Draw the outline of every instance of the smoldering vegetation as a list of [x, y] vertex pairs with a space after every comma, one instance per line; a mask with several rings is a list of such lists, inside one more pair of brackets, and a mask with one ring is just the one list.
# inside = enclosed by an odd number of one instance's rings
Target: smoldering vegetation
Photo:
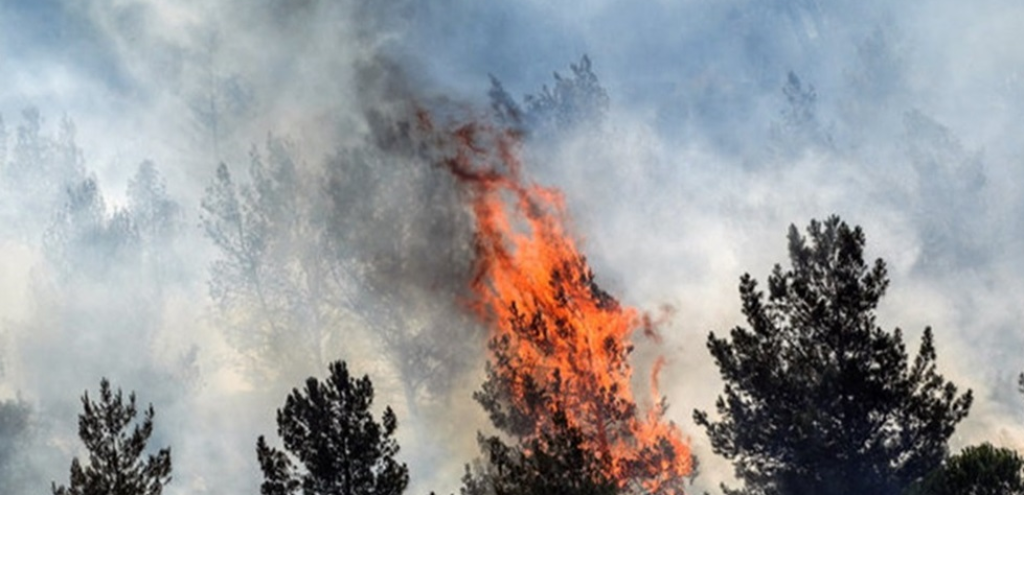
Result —
[[414, 492], [452, 491], [486, 418], [470, 398], [483, 377], [487, 337], [461, 304], [471, 273], [473, 222], [416, 123], [417, 114], [488, 121], [521, 133], [525, 167], [534, 180], [562, 188], [600, 285], [624, 303], [649, 311], [671, 306], [660, 349], [637, 349], [637, 359], [665, 353], [669, 362], [661, 380], [671, 417], [689, 434], [703, 467], [695, 489], [712, 491], [732, 473], [710, 450], [688, 414], [711, 406], [722, 385], [704, 340], [741, 322], [736, 279], [745, 271], [760, 279], [785, 257], [785, 229], [834, 213], [865, 228], [869, 255], [887, 260], [893, 284], [880, 312], [881, 324], [915, 334], [934, 326], [941, 370], [960, 387], [975, 389], [976, 403], [954, 440], [954, 447], [988, 439], [1016, 448], [1023, 444], [1022, 402], [1015, 388], [1022, 342], [1020, 197], [1024, 66], [1018, 47], [1024, 12], [1002, 4], [775, 1], [694, 1], [643, 6], [612, 0], [571, 7], [531, 1], [499, 6], [461, 0], [434, 2], [50, 1], [9, 5], [0, 11], [1, 49], [23, 56], [0, 64], [6, 83], [0, 94], [0, 482], [0, 492], [43, 492], [67, 476], [81, 393], [106, 377], [157, 409], [154, 443], [172, 446], [176, 466], [169, 492], [256, 492], [255, 437], [274, 433], [274, 412], [289, 390], [340, 357], [378, 384], [378, 404], [394, 407]]

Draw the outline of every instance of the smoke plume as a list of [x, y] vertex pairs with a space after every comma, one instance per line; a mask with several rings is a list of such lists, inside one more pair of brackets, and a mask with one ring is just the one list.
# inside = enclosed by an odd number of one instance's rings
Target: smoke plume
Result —
[[1019, 40], [1024, 11], [996, 1], [907, 3], [799, 0], [702, 0], [644, 5], [618, 0], [556, 5], [533, 0], [501, 5], [468, 1], [301, 1], [39, 0], [0, 7], [0, 198], [0, 492], [42, 492], [66, 480], [71, 457], [81, 453], [75, 430], [80, 395], [106, 378], [156, 409], [154, 448], [171, 445], [175, 463], [170, 492], [248, 493], [258, 491], [255, 438], [276, 433], [275, 412], [289, 391], [339, 358], [377, 387], [376, 412], [391, 404], [399, 417], [398, 439], [412, 475], [411, 492], [453, 492], [487, 418], [470, 397], [483, 381], [487, 335], [465, 305], [471, 285], [474, 223], [455, 182], [416, 125], [419, 111], [441, 120], [485, 121], [521, 135], [524, 176], [562, 191], [579, 241], [600, 286], [625, 305], [643, 311], [674, 310], [659, 327], [662, 345], [634, 353], [643, 365], [665, 356], [660, 382], [669, 411], [702, 463], [696, 492], [733, 482], [730, 466], [713, 455], [689, 414], [711, 407], [722, 385], [704, 340], [741, 322], [737, 280], [744, 271], [762, 279], [786, 257], [785, 230], [834, 213], [865, 229], [868, 256], [886, 259], [892, 280], [879, 323], [912, 335], [934, 326], [940, 370], [961, 388], [974, 388], [977, 403], [954, 437], [953, 448], [986, 440], [1018, 449], [1024, 442], [1021, 399], [1016, 389], [1024, 310], [1015, 297], [1024, 283], [1018, 259], [1024, 239], [1014, 217], [1020, 210], [1024, 61]]

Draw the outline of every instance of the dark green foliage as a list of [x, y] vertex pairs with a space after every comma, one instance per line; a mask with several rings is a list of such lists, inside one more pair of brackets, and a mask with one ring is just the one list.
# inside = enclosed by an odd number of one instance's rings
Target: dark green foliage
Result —
[[141, 428], [137, 423], [129, 434], [127, 427], [137, 416], [135, 393], [131, 393], [126, 404], [120, 389], [114, 394], [107, 379], [102, 379], [100, 386], [100, 402], [96, 403], [90, 400], [87, 392], [82, 396], [83, 412], [79, 417], [79, 436], [89, 452], [89, 462], [84, 468], [77, 457], [73, 459], [70, 471], [70, 483], [67, 487], [52, 485], [53, 493], [63, 495], [93, 495], [102, 494], [129, 495], [136, 494], [159, 495], [171, 478], [171, 459], [170, 448], [161, 449], [156, 455], [150, 455], [143, 460], [143, 453], [153, 430], [154, 411], [151, 404], [144, 413]]
[[921, 494], [966, 495], [1024, 495], [1024, 458], [1013, 450], [1006, 448], [997, 448], [986, 442], [980, 445], [964, 448], [961, 453], [951, 457], [939, 468], [912, 489], [912, 493]]
[[901, 493], [940, 465], [948, 452], [947, 442], [957, 423], [966, 416], [973, 398], [970, 391], [958, 396], [956, 387], [937, 373], [931, 329], [925, 329], [917, 358], [909, 365], [900, 330], [888, 333], [877, 326], [874, 312], [889, 283], [884, 262], [878, 259], [870, 269], [863, 259], [864, 235], [859, 227], [851, 229], [835, 215], [822, 223], [811, 221], [806, 239], [792, 226], [789, 232], [789, 250], [792, 269], [784, 272], [777, 264], [769, 278], [767, 299], [748, 274], [740, 280], [741, 306], [750, 328], [734, 327], [728, 339], [709, 335], [708, 346], [725, 381], [725, 389], [715, 405], [722, 421], [712, 423], [704, 411], [694, 411], [695, 421], [707, 431], [715, 452], [733, 461], [736, 473], [750, 493]]
[[369, 411], [374, 397], [373, 385], [367, 376], [357, 379], [351, 377], [344, 362], [330, 364], [330, 376], [324, 384], [313, 378], [308, 379], [304, 390], [295, 389], [288, 397], [284, 407], [277, 412], [278, 431], [286, 451], [301, 461], [302, 469], [295, 468], [286, 453], [268, 446], [262, 435], [257, 441], [257, 454], [264, 477], [261, 494], [293, 494], [300, 491], [304, 494], [401, 494], [406, 489], [409, 478], [407, 466], [394, 460], [400, 448], [393, 436], [397, 427], [397, 419], [389, 406], [385, 409], [381, 424], [376, 423]]

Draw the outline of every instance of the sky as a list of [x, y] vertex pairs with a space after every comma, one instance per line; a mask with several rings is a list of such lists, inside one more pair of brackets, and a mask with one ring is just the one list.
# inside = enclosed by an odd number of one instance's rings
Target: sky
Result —
[[[694, 490], [714, 492], [733, 481], [730, 465], [713, 454], [692, 410], [711, 410], [723, 386], [705, 341], [742, 323], [737, 279], [746, 271], [763, 283], [775, 263], [786, 263], [786, 230], [835, 214], [865, 230], [868, 257], [885, 259], [892, 283], [877, 313], [881, 327], [901, 329], [912, 352], [926, 326], [934, 327], [940, 373], [975, 395], [975, 404], [950, 441], [953, 449], [983, 441], [1024, 449], [1024, 402], [1016, 389], [1022, 341], [1020, 196], [1024, 78], [1024, 9], [1010, 2], [753, 0], [520, 2], [304, 1], [41, 0], [4, 2], [0, 10], [0, 109], [5, 127], [0, 247], [0, 398], [20, 398], [33, 408], [33, 430], [17, 466], [0, 467], [8, 492], [43, 492], [66, 479], [70, 457], [82, 454], [75, 435], [79, 397], [105, 377], [157, 410], [153, 445], [172, 445], [175, 471], [168, 492], [249, 493], [259, 491], [254, 439], [274, 435], [274, 411], [305, 376], [326, 376], [326, 361], [345, 358], [356, 373], [369, 373], [378, 389], [377, 412], [390, 403], [400, 416], [399, 438], [416, 493], [457, 491], [464, 464], [476, 456], [476, 430], [486, 428], [486, 417], [470, 396], [483, 379], [486, 337], [456, 303], [466, 272], [467, 223], [454, 198], [402, 197], [401, 190], [427, 190], [433, 177], [391, 145], [376, 122], [413, 103], [439, 115], [486, 117], [492, 77], [520, 102], [587, 57], [609, 100], [601, 121], [531, 139], [522, 150], [530, 178], [564, 191], [574, 226], [601, 286], [627, 305], [652, 312], [671, 305], [660, 350], [638, 350], [637, 360], [664, 353], [668, 363], [661, 380], [670, 418], [680, 426], [703, 464]], [[252, 154], [274, 166], [274, 149], [292, 162], [304, 191], [281, 204], [317, 216], [315, 190], [352, 157], [382, 173], [345, 177], [353, 209], [386, 216], [381, 230], [341, 217], [329, 228], [358, 250], [347, 269], [369, 271], [342, 291], [351, 309], [325, 301], [310, 314], [337, 325], [322, 330], [315, 360], [299, 362], [289, 345], [244, 338], [248, 319], [257, 313], [241, 291], [227, 308], [214, 289], [221, 251], [203, 227], [204, 204], [222, 161], [239, 187], [253, 179]], [[89, 221], [113, 235], [119, 211], [144, 210], [133, 190], [145, 161], [153, 162], [166, 197], [178, 207], [175, 234], [149, 237], [141, 260], [110, 260], [109, 236], [77, 236], [67, 190], [92, 177], [101, 200]], [[31, 107], [39, 112], [38, 134], [54, 152], [45, 165], [14, 151]], [[420, 352], [444, 358], [443, 367], [415, 387], [408, 382]], [[319, 244], [299, 233], [282, 252], [307, 255]], [[284, 213], [266, 226], [304, 227]], [[368, 140], [386, 152], [366, 152]]]

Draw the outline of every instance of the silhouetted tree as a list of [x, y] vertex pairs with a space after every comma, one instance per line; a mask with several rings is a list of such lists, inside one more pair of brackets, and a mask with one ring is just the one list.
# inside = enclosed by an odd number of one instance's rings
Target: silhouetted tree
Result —
[[967, 495], [1024, 495], [1024, 458], [1015, 451], [1007, 448], [997, 448], [986, 442], [980, 445], [964, 448], [961, 453], [951, 457], [938, 469], [927, 476], [918, 484], [913, 487], [911, 492], [917, 494]]
[[390, 407], [386, 407], [380, 425], [375, 421], [369, 411], [374, 397], [373, 385], [367, 375], [359, 379], [351, 377], [344, 361], [330, 364], [330, 376], [323, 384], [315, 378], [308, 379], [304, 390], [295, 389], [288, 397], [283, 408], [277, 411], [278, 432], [286, 450], [300, 461], [301, 468], [295, 467], [286, 453], [269, 446], [261, 435], [257, 442], [257, 456], [265, 478], [260, 491], [264, 494], [293, 494], [301, 490], [302, 494], [402, 494], [407, 486], [409, 478], [407, 466], [394, 460], [400, 448], [393, 436], [397, 427], [397, 419]]
[[130, 495], [134, 494], [157, 495], [162, 493], [163, 488], [171, 479], [171, 455], [169, 447], [143, 459], [143, 453], [153, 430], [154, 411], [152, 405], [144, 412], [142, 426], [137, 425], [129, 432], [127, 428], [137, 416], [135, 393], [131, 393], [126, 404], [120, 389], [112, 393], [108, 380], [102, 379], [100, 385], [100, 398], [98, 403], [91, 401], [87, 392], [82, 396], [83, 412], [79, 417], [79, 436], [89, 452], [89, 463], [83, 467], [76, 456], [70, 467], [70, 482], [68, 486], [52, 484], [53, 493], [63, 495], [97, 495], [101, 494]]
[[947, 454], [947, 442], [957, 423], [967, 415], [972, 399], [970, 390], [958, 397], [956, 387], [936, 372], [936, 355], [930, 328], [925, 329], [917, 358], [909, 365], [900, 330], [888, 333], [876, 325], [875, 310], [889, 283], [884, 262], [879, 258], [870, 269], [863, 259], [864, 235], [859, 227], [851, 229], [835, 215], [822, 223], [811, 221], [807, 239], [790, 226], [789, 251], [792, 269], [784, 272], [777, 264], [768, 280], [767, 300], [748, 273], [740, 279], [740, 293], [749, 328], [735, 327], [727, 339], [709, 335], [708, 346], [725, 381], [725, 391], [715, 404], [722, 421], [711, 423], [705, 411], [694, 411], [695, 422], [706, 429], [714, 451], [731, 460], [747, 491], [757, 493], [901, 493], [940, 465]]

